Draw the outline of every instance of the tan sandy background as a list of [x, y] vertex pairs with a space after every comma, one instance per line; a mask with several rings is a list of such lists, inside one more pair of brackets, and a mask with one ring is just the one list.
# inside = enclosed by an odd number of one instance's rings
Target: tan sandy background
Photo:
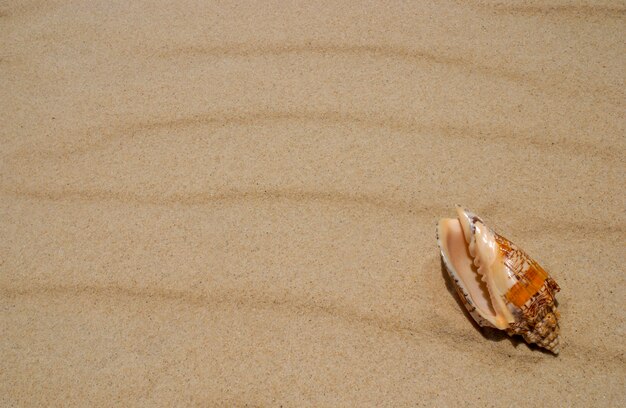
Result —
[[[626, 4], [615, 2], [345, 2], [66, 1], [0, 1], [0, 121], [0, 402], [2, 406], [624, 406], [626, 402], [624, 251]], [[559, 283], [563, 350], [558, 358], [472, 325], [446, 286], [435, 241], [435, 222], [452, 214], [458, 201], [484, 217], [490, 224], [539, 260]]]

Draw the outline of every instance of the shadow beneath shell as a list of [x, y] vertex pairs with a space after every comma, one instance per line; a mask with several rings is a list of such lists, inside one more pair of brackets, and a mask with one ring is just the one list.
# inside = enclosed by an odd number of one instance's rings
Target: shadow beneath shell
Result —
[[442, 258], [440, 261], [441, 272], [445, 282], [447, 290], [453, 297], [465, 316], [471, 323], [476, 330], [487, 340], [498, 342], [505, 340], [509, 340], [516, 349], [520, 344], [524, 344], [532, 350], [556, 357], [556, 355], [549, 351], [534, 344], [529, 344], [525, 342], [521, 336], [510, 336], [504, 331], [493, 328], [480, 326], [472, 317], [461, 300], [451, 279]]

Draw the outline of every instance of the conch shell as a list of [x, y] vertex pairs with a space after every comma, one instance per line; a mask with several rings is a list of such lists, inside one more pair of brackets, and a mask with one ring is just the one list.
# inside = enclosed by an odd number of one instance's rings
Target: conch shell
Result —
[[558, 355], [559, 350], [559, 315], [555, 302], [555, 295], [560, 289], [557, 284], [538, 263], [511, 242], [487, 227], [479, 217], [467, 210], [457, 206], [458, 218], [444, 218], [439, 221], [437, 231], [437, 239], [443, 261], [458, 294], [470, 314], [479, 325], [503, 330], [510, 335], [521, 335], [529, 343], [534, 343]]

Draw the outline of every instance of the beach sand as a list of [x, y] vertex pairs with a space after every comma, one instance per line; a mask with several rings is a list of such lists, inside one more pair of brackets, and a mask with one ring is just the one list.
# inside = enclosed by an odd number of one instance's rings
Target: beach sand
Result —
[[[0, 2], [0, 308], [0, 406], [626, 406], [625, 319], [625, 132], [626, 4], [619, 2], [502, 2], [456, 1], [397, 3], [367, 2], [175, 2], [41, 1]], [[436, 220], [454, 215], [454, 203], [464, 204], [539, 261], [559, 284], [562, 343], [559, 357], [528, 347], [522, 340], [474, 326], [447, 285], [435, 239]]]

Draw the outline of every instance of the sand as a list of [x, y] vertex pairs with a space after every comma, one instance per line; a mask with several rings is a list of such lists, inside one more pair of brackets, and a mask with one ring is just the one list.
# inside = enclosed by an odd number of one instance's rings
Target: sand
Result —
[[[276, 2], [57, 1], [2, 1], [0, 5], [0, 310], [0, 406], [626, 406], [625, 319], [625, 131], [626, 5], [618, 2], [504, 2], [455, 1], [398, 3]], [[561, 285], [562, 349], [558, 358], [501, 334], [476, 328], [448, 288], [434, 237], [437, 219], [454, 215], [454, 203], [462, 203], [536, 258]]]

